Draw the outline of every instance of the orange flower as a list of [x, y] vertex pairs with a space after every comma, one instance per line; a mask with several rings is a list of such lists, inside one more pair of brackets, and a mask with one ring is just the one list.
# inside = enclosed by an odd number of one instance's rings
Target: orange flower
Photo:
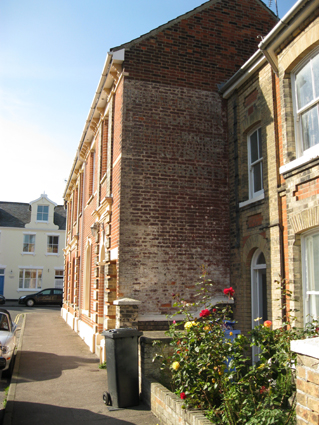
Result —
[[264, 326], [268, 328], [270, 328], [272, 326], [272, 322], [269, 320], [268, 320], [264, 322]]

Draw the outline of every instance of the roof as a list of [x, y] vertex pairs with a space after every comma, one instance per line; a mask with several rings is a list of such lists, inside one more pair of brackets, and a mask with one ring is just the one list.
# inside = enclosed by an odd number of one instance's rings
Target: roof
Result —
[[[27, 223], [30, 223], [31, 219], [31, 209], [30, 204], [26, 203], [8, 202], [0, 202], [0, 227], [7, 227], [24, 228]], [[54, 210], [54, 224], [58, 225], [60, 230], [66, 230], [66, 212], [63, 206], [56, 206]]]

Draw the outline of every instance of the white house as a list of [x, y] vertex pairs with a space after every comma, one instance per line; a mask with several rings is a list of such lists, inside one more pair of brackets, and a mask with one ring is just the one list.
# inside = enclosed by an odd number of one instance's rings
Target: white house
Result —
[[26, 295], [31, 292], [36, 292], [41, 289], [56, 287], [63, 288], [64, 261], [63, 252], [65, 241], [66, 213], [63, 206], [59, 206], [49, 199], [46, 194], [42, 194], [39, 198], [29, 203], [7, 202], [0, 202], [0, 294], [11, 300], [16, 300], [22, 295]]

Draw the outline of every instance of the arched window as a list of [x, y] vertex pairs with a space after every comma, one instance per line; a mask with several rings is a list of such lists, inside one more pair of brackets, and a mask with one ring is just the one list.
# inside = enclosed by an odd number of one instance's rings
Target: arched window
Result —
[[252, 259], [251, 266], [251, 291], [252, 313], [252, 328], [264, 322], [267, 318], [267, 295], [266, 272], [266, 263], [265, 258], [263, 253], [258, 249], [254, 254]]

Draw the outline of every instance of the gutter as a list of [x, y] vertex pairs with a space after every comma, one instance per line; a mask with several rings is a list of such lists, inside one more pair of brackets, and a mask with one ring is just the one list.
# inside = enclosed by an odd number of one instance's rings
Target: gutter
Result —
[[254, 55], [250, 57], [238, 71], [226, 82], [220, 90], [220, 92], [223, 96], [223, 98], [228, 99], [236, 89], [242, 85], [250, 76], [254, 72], [265, 64], [266, 60], [262, 52], [259, 50], [254, 53]]
[[[286, 14], [259, 44], [258, 46], [265, 56], [276, 74], [278, 76], [278, 60], [276, 52], [278, 48], [287, 38], [293, 32], [303, 23], [307, 16], [311, 15], [318, 6], [319, 8], [319, 0], [298, 0], [297, 2]], [[300, 13], [295, 20], [291, 22], [298, 13]], [[304, 7], [305, 11], [301, 12]]]

